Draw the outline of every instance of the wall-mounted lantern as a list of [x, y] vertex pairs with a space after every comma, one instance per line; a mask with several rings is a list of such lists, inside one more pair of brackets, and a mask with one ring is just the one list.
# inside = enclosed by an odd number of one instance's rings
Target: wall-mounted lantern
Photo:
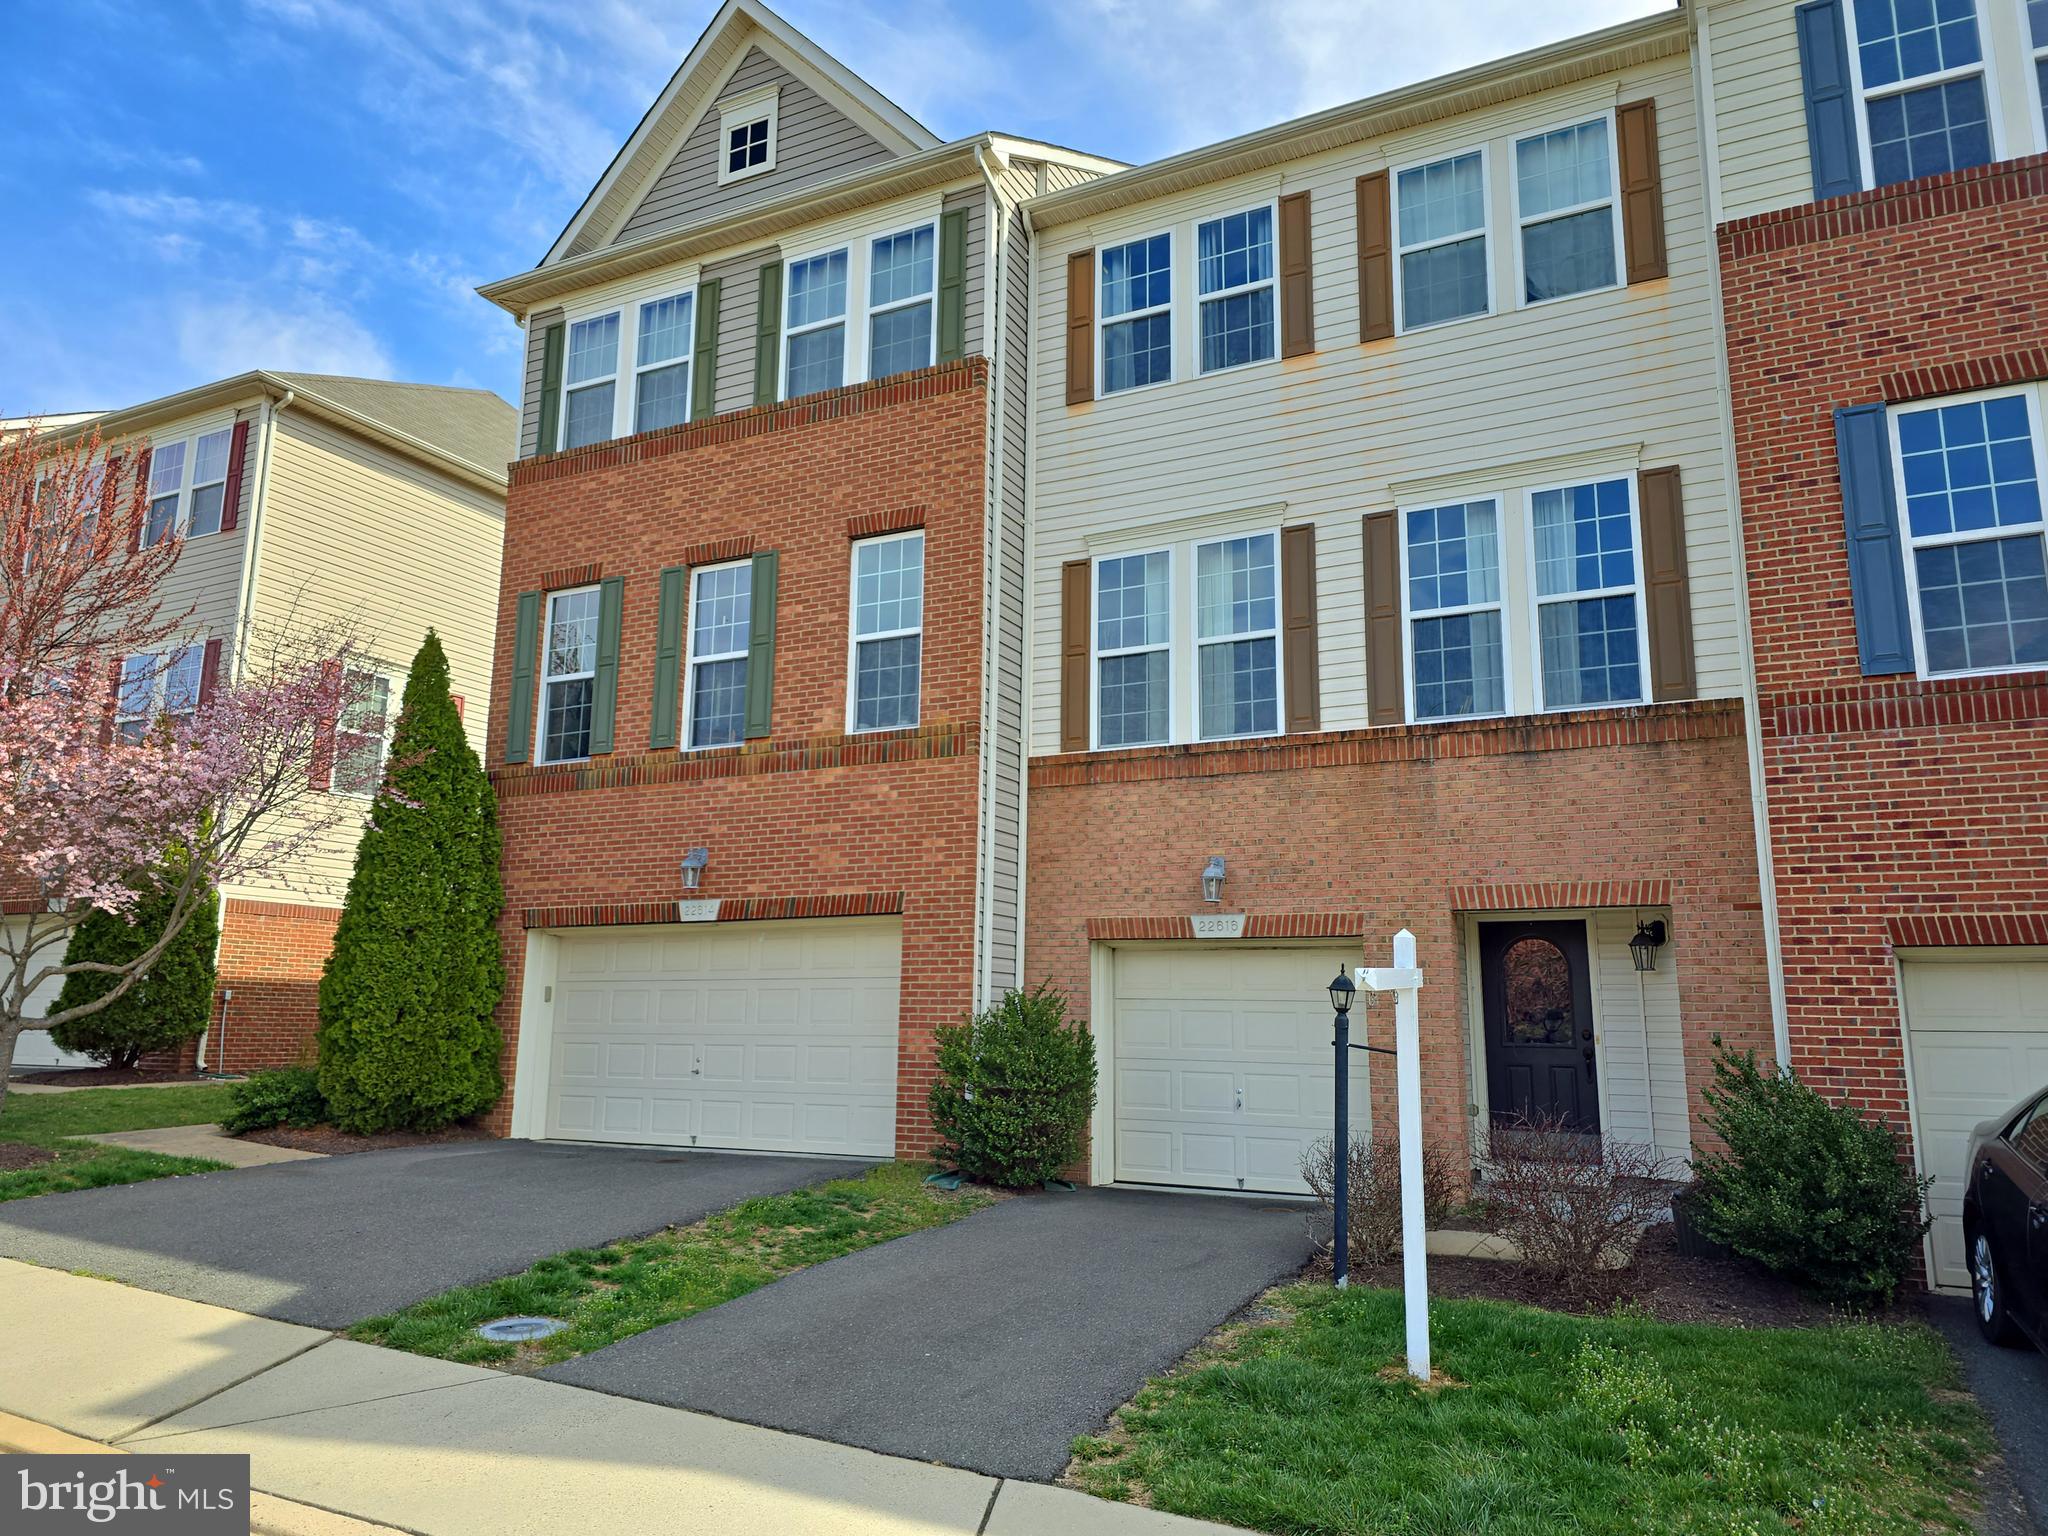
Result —
[[1225, 859], [1219, 855], [1211, 855], [1200, 875], [1203, 899], [1206, 903], [1220, 903], [1222, 888], [1226, 875]]
[[683, 858], [680, 865], [683, 890], [687, 893], [694, 893], [700, 888], [703, 871], [708, 863], [708, 847], [697, 847], [690, 850]]
[[1667, 925], [1662, 919], [1645, 922], [1639, 920], [1636, 932], [1629, 942], [1634, 967], [1637, 972], [1650, 972], [1656, 970], [1656, 953], [1668, 940]]

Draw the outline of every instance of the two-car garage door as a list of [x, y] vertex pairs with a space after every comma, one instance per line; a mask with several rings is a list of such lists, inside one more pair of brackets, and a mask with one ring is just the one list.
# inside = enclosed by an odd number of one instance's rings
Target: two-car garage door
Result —
[[894, 920], [859, 919], [704, 924], [563, 933], [557, 938], [545, 1135], [561, 1139], [791, 1152], [889, 1156], [895, 1145], [900, 924]]

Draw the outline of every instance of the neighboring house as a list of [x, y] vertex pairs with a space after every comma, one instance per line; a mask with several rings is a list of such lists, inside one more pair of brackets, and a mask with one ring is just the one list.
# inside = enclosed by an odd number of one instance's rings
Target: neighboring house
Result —
[[1782, 965], [1784, 1054], [1810, 1082], [1879, 1110], [1910, 1134], [1920, 1170], [1935, 1177], [1928, 1275], [1940, 1287], [1967, 1287], [1960, 1216], [1969, 1129], [2048, 1082], [2048, 577], [2043, 577], [2048, 397], [2048, 4], [2042, 1], [1708, 0], [1697, 21], [1714, 84], [1714, 205], [1748, 570], [1760, 760]]
[[[365, 708], [337, 722], [330, 753], [308, 766], [319, 788], [367, 803], [381, 777], [385, 748], [410, 661], [429, 626], [444, 640], [456, 692], [480, 704], [469, 711], [470, 733], [481, 749], [503, 529], [505, 465], [515, 446], [516, 412], [491, 392], [295, 373], [253, 372], [91, 419], [123, 475], [146, 474], [151, 497], [139, 538], [186, 540], [161, 594], [166, 614], [191, 613], [189, 634], [168, 664], [138, 666], [143, 685], [117, 690], [117, 729], [139, 733], [158, 712], [200, 705], [236, 660], [238, 635], [351, 619], [378, 662]], [[352, 863], [360, 820], [352, 816], [290, 870], [223, 890], [220, 989], [198, 1059], [213, 1070], [241, 1070], [311, 1059], [317, 988]], [[16, 1066], [67, 1064], [45, 1032], [28, 1031], [17, 1044]]]
[[537, 268], [482, 290], [525, 324], [529, 344], [518, 462], [512, 467], [488, 750], [504, 828], [507, 1096], [494, 1123], [512, 1135], [881, 1155], [927, 1149], [932, 1030], [1023, 979], [1019, 940], [1024, 648], [1027, 197], [1116, 168], [1110, 162], [992, 133], [944, 143], [761, 5], [730, 0]]

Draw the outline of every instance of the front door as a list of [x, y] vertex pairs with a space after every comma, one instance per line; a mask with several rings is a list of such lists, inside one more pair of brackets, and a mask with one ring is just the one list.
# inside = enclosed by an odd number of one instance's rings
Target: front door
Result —
[[1479, 933], [1490, 1113], [1495, 1123], [1555, 1113], [1580, 1131], [1598, 1134], [1600, 1119], [1585, 924], [1574, 920], [1482, 923]]

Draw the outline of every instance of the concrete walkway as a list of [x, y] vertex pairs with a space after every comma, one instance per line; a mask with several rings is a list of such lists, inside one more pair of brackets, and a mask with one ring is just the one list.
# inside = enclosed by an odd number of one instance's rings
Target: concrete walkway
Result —
[[225, 1135], [217, 1125], [198, 1125], [95, 1134], [81, 1139], [173, 1156], [210, 1159], [238, 1169], [321, 1157], [325, 1154], [249, 1141]]
[[989, 1477], [541, 1381], [387, 1351], [303, 1328], [86, 1277], [0, 1260], [0, 1316], [37, 1318], [37, 1327], [0, 1329], [0, 1412], [131, 1451], [250, 1454], [254, 1487], [276, 1498], [429, 1536], [554, 1536], [565, 1529], [634, 1532], [715, 1531], [724, 1536], [976, 1536], [1198, 1536], [1227, 1529], [1104, 1502], [1071, 1491]]

